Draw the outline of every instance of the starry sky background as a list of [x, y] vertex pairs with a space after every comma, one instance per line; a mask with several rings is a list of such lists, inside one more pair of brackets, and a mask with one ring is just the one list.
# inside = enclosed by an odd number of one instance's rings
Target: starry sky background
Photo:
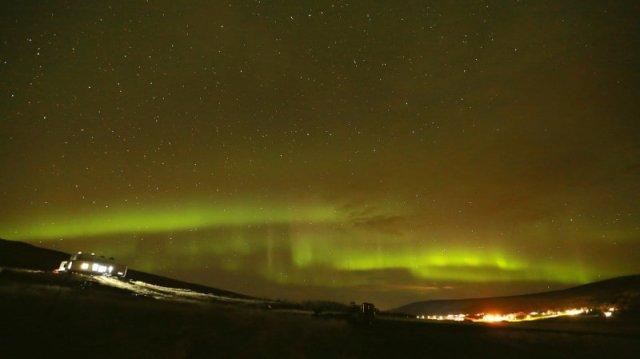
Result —
[[636, 1], [359, 1], [207, 1], [195, 2], [2, 1], [0, 19], [0, 237], [67, 251], [93, 251], [114, 257], [134, 268], [252, 295], [289, 299], [368, 300], [387, 308], [418, 300], [511, 294], [553, 289], [640, 271], [640, 68], [640, 7]]

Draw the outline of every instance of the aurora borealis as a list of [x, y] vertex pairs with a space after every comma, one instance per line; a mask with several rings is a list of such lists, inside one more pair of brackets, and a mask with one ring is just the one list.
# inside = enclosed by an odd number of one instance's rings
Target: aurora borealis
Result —
[[640, 272], [640, 50], [640, 10], [634, 1], [481, 1], [455, 2], [339, 1], [137, 2], [7, 1], [0, 12], [0, 237], [67, 251], [93, 251], [116, 257], [130, 267], [251, 295], [300, 300], [372, 301], [386, 308], [417, 300], [510, 294], [538, 291]]

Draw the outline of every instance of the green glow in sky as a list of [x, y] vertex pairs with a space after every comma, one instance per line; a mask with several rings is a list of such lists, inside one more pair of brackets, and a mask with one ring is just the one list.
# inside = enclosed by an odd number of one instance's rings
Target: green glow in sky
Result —
[[[556, 259], [540, 259], [540, 254], [518, 252], [508, 241], [500, 242], [493, 239], [493, 244], [474, 248], [461, 245], [466, 239], [457, 231], [432, 232], [426, 241], [413, 238], [424, 234], [410, 231], [404, 233], [381, 230], [377, 225], [369, 228], [361, 227], [364, 216], [348, 216], [334, 205], [318, 202], [288, 206], [272, 203], [251, 204], [229, 203], [225, 206], [194, 205], [186, 208], [178, 208], [161, 205], [130, 209], [111, 209], [107, 212], [43, 219], [12, 229], [28, 241], [63, 245], [74, 250], [87, 249], [115, 256], [137, 269], [160, 273], [177, 269], [188, 272], [193, 271], [215, 270], [241, 276], [253, 275], [277, 286], [309, 286], [333, 288], [401, 287], [420, 288], [426, 283], [461, 282], [491, 285], [522, 281], [578, 284], [618, 274], [616, 268], [596, 263], [587, 266], [573, 253], [554, 253]], [[529, 233], [519, 232], [523, 238], [537, 238], [541, 236], [538, 226], [532, 226]], [[394, 280], [400, 273], [403, 278], [396, 284]]]
[[466, 249], [453, 246], [418, 248], [409, 249], [403, 248], [378, 251], [366, 247], [347, 249], [333, 252], [329, 257], [314, 258], [313, 253], [320, 252], [311, 242], [301, 241], [303, 245], [295, 247], [294, 255], [295, 263], [302, 267], [311, 266], [315, 264], [328, 265], [336, 269], [348, 271], [367, 271], [401, 269], [408, 271], [418, 278], [430, 280], [448, 280], [480, 282], [526, 280], [550, 280], [566, 283], [583, 283], [596, 278], [603, 268], [592, 268], [586, 273], [583, 266], [576, 262], [564, 262], [559, 264], [539, 262], [498, 249]]
[[[60, 239], [82, 241], [93, 239], [103, 250], [115, 255], [133, 259], [141, 269], [152, 271], [173, 266], [187, 270], [211, 265], [226, 271], [255, 271], [268, 280], [282, 284], [309, 284], [334, 286], [365, 285], [372, 281], [356, 276], [335, 275], [338, 273], [359, 273], [401, 270], [420, 280], [484, 282], [537, 281], [551, 280], [562, 283], [582, 283], [596, 279], [604, 274], [615, 274], [615, 270], [609, 270], [601, 266], [586, 267], [574, 259], [558, 260], [536, 260], [529, 256], [515, 253], [498, 242], [493, 245], [475, 249], [462, 246], [455, 241], [449, 243], [448, 238], [460, 237], [454, 232], [429, 236], [438, 244], [421, 244], [409, 234], [400, 235], [380, 230], [377, 226], [363, 229], [360, 224], [366, 216], [350, 216], [330, 203], [300, 203], [295, 206], [272, 203], [245, 202], [213, 206], [191, 200], [191, 205], [183, 207], [162, 205], [116, 209], [78, 215], [61, 215], [24, 223], [17, 227], [2, 226], [5, 236], [23, 240], [56, 242]], [[135, 258], [137, 247], [131, 245], [131, 239], [120, 240], [121, 244], [111, 246], [104, 244], [105, 238], [125, 238], [129, 236], [147, 236], [149, 241], [155, 241], [160, 258]], [[532, 226], [529, 236], [541, 236], [539, 226]], [[381, 217], [374, 213], [372, 217]]]
[[202, 205], [172, 208], [153, 207], [143, 208], [108, 209], [95, 213], [88, 213], [81, 215], [54, 215], [40, 220], [25, 222], [18, 226], [10, 225], [2, 226], [0, 235], [19, 240], [44, 240], [62, 238], [85, 237], [129, 233], [146, 233], [194, 230], [210, 227], [225, 226], [243, 226], [282, 223], [295, 223], [332, 222], [338, 220], [336, 211], [328, 206], [279, 206], [271, 204], [267, 207], [259, 204], [244, 203], [221, 206]]

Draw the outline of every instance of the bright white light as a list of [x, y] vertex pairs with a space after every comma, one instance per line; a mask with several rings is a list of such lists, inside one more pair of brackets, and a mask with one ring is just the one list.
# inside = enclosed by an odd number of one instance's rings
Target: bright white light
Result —
[[513, 321], [516, 317], [512, 314], [505, 315], [495, 314], [487, 314], [482, 317], [482, 321], [489, 322]]
[[609, 318], [610, 317], [612, 316], [612, 312], [611, 311], [608, 311], [604, 312], [605, 317]]
[[66, 268], [68, 264], [68, 262], [66, 261], [62, 261], [60, 265], [59, 266], [58, 271], [64, 271], [68, 268]]
[[108, 272], [111, 273], [112, 273], [113, 270], [113, 266], [109, 266], [108, 268]]
[[86, 270], [89, 268], [89, 264], [87, 263], [82, 263], [81, 265], [81, 269]]
[[566, 314], [571, 316], [581, 314], [584, 312], [582, 309], [571, 309], [566, 311]]
[[93, 263], [92, 268], [92, 270], [93, 272], [104, 273], [107, 271], [107, 266], [96, 263]]

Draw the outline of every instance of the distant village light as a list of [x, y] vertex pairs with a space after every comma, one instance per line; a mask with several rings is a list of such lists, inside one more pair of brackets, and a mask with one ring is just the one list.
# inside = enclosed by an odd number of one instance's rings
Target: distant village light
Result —
[[[585, 315], [592, 312], [597, 309], [602, 311], [603, 315], [607, 318], [611, 317], [613, 313], [618, 308], [612, 307], [607, 309], [599, 308], [594, 308], [582, 307], [563, 310], [547, 310], [542, 312], [532, 311], [528, 313], [522, 312], [504, 314], [492, 313], [494, 314], [476, 313], [475, 315], [463, 314], [427, 315], [426, 319], [431, 320], [465, 321], [492, 323], [499, 322], [518, 322], [538, 320], [564, 316], [570, 316]], [[418, 315], [416, 319], [425, 319], [424, 315]]]

